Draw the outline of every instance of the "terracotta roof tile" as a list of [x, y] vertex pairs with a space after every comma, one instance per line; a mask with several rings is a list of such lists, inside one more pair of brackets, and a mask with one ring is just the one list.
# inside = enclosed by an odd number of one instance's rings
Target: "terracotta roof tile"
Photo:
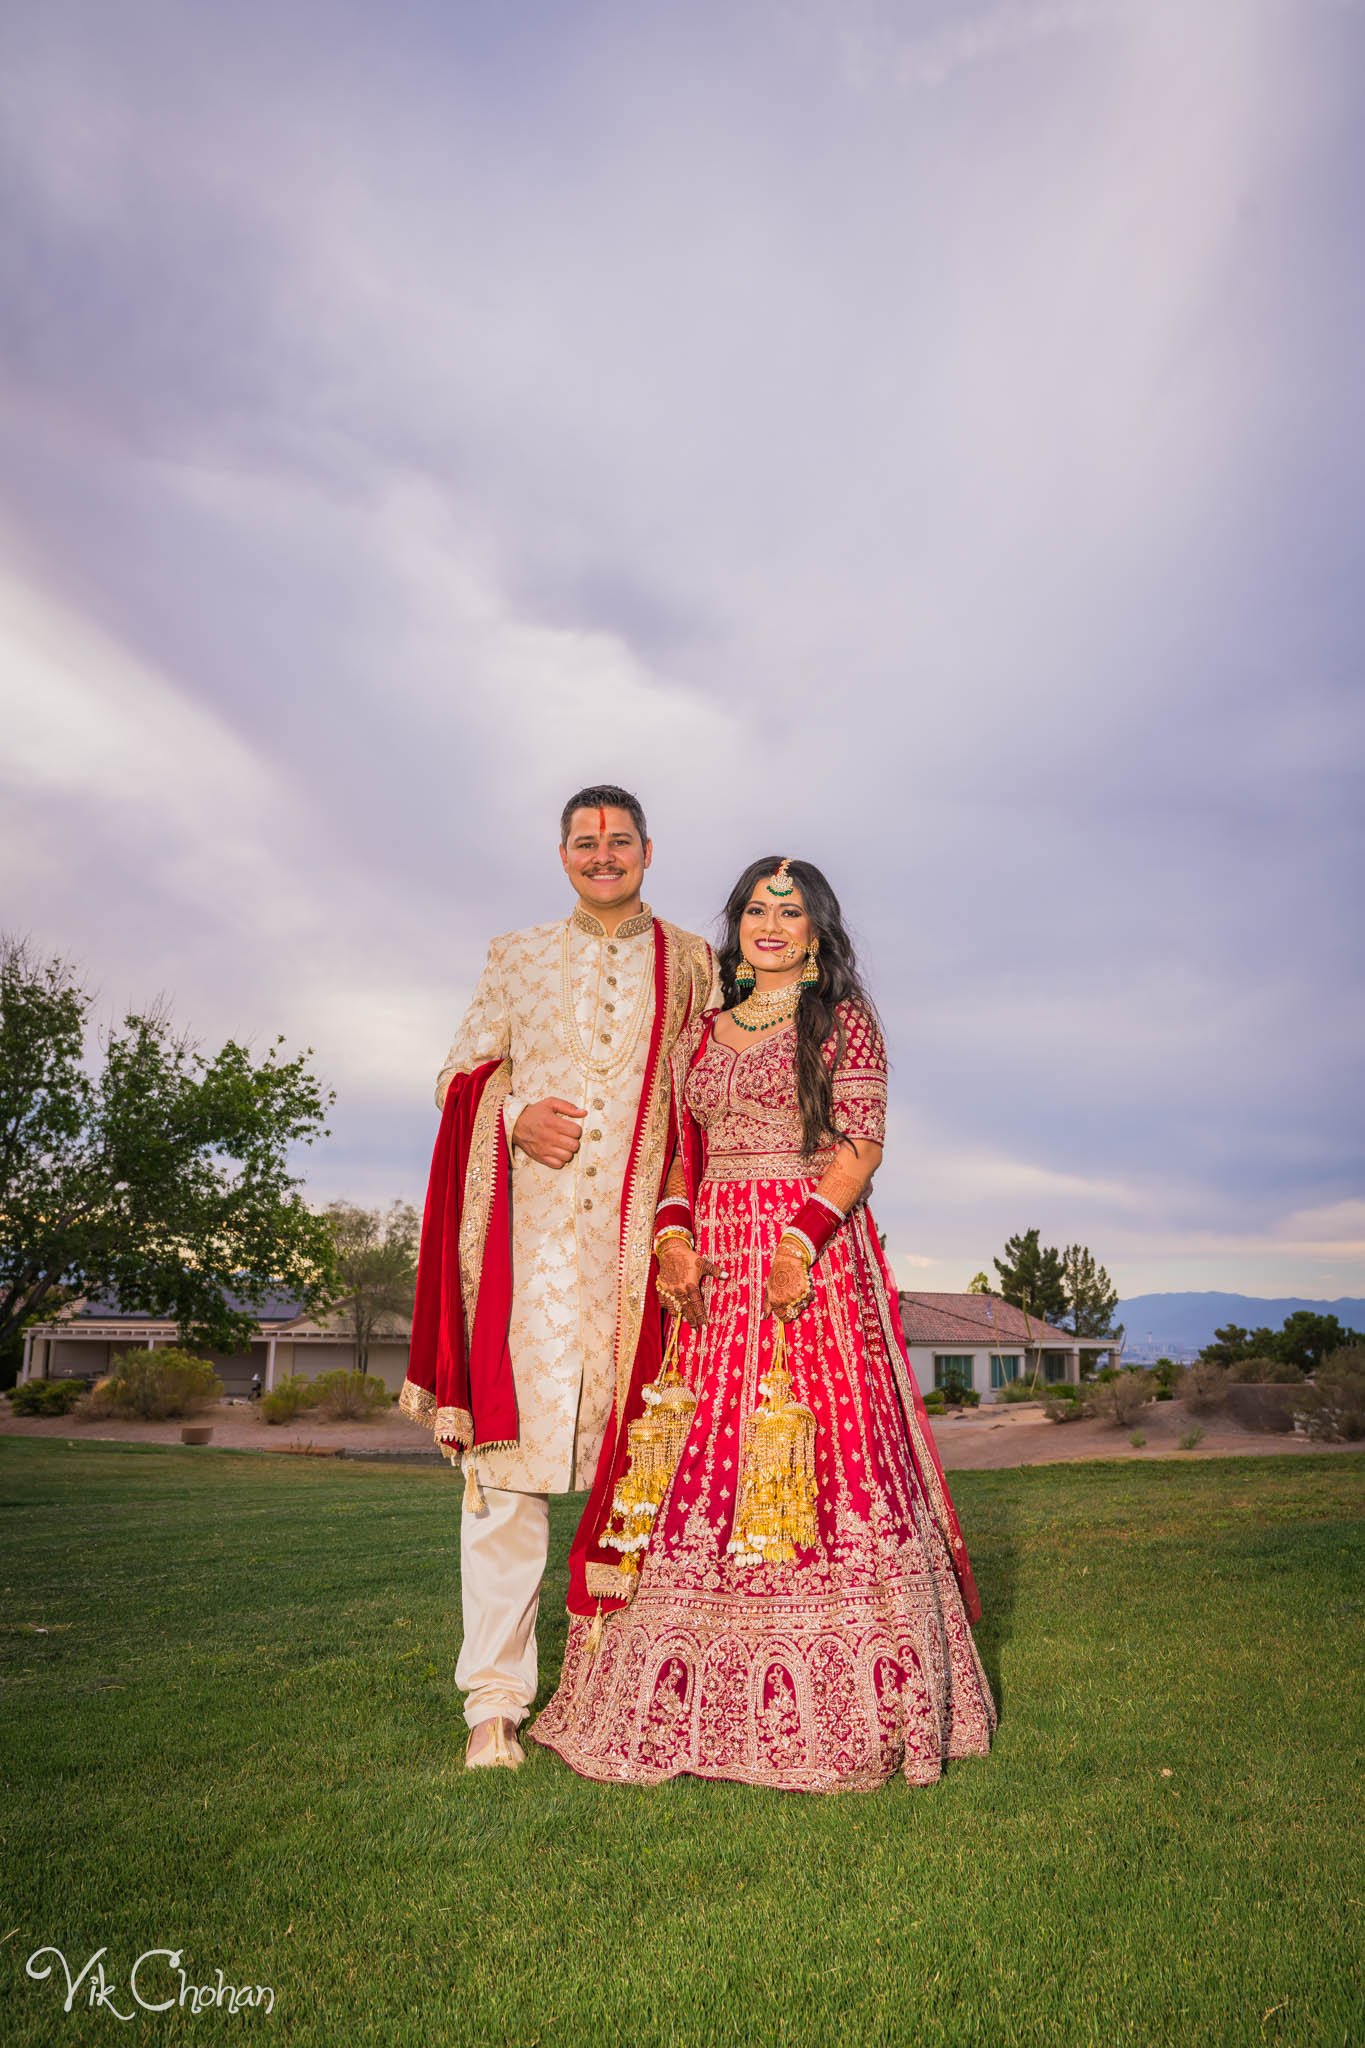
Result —
[[[992, 1294], [901, 1292], [899, 1296], [904, 1333], [908, 1344], [968, 1344], [980, 1347], [994, 1347], [1004, 1343], [1044, 1343], [1053, 1338], [1060, 1349], [1078, 1342], [1071, 1332], [1043, 1322], [1036, 1316], [1026, 1319], [1021, 1310]], [[1079, 1340], [1088, 1344], [1098, 1340]]]

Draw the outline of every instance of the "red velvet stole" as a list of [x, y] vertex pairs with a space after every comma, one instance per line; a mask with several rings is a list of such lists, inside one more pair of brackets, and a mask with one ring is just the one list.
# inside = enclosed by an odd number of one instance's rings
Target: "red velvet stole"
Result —
[[[600, 1541], [609, 1521], [617, 1483], [628, 1452], [628, 1426], [643, 1411], [642, 1388], [657, 1376], [663, 1357], [663, 1315], [656, 1294], [656, 1264], [651, 1254], [646, 1260], [639, 1282], [643, 1290], [643, 1310], [639, 1334], [624, 1399], [618, 1394], [606, 1429], [593, 1484], [570, 1549], [567, 1607], [571, 1615], [594, 1615], [600, 1603], [608, 1613], [624, 1605], [628, 1594], [589, 1592], [588, 1574], [620, 1583], [620, 1554], [603, 1548]], [[666, 1056], [663, 1047], [664, 1023], [670, 1004], [670, 975], [685, 971], [680, 960], [671, 963], [663, 929], [656, 919], [654, 930], [655, 1014], [624, 1184], [621, 1209], [620, 1314], [624, 1312], [624, 1296], [632, 1282], [627, 1259], [627, 1240], [633, 1202], [646, 1201], [651, 1219], [657, 1207], [673, 1146], [667, 1141], [653, 1163], [641, 1155], [652, 1100]], [[669, 1138], [671, 1142], [677, 1112], [675, 1103], [670, 1108]], [[649, 1184], [640, 1185], [642, 1171]]]
[[[433, 1154], [422, 1226], [408, 1370], [401, 1406], [432, 1429], [436, 1439], [467, 1449], [514, 1445], [518, 1438], [518, 1418], [508, 1339], [511, 1305], [510, 1156], [500, 1111], [506, 1085], [488, 1090], [495, 1076], [503, 1074], [507, 1063], [494, 1060], [450, 1081]], [[461, 1230], [472, 1223], [476, 1256], [467, 1258], [465, 1277], [461, 1272]], [[479, 1116], [486, 1099], [491, 1115]]]

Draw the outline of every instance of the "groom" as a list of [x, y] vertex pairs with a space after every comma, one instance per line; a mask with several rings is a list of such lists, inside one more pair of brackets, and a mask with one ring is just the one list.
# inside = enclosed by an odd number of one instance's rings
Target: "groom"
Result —
[[535, 1620], [548, 1547], [548, 1496], [592, 1486], [605, 1440], [613, 1440], [637, 1358], [658, 1338], [650, 1258], [670, 1110], [669, 1055], [687, 1024], [718, 998], [715, 961], [705, 940], [656, 919], [640, 893], [653, 850], [639, 800], [614, 785], [580, 789], [561, 814], [560, 861], [577, 900], [569, 918], [494, 939], [471, 1004], [440, 1070], [435, 1098], [443, 1109], [424, 1221], [410, 1364], [400, 1402], [466, 1470], [461, 1555], [464, 1636], [455, 1679], [466, 1695], [467, 1765], [515, 1767], [525, 1759], [516, 1734], [537, 1687]]

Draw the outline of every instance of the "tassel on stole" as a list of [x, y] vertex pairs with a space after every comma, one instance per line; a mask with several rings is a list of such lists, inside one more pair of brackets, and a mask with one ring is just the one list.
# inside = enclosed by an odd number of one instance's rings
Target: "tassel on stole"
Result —
[[465, 1488], [463, 1502], [463, 1513], [480, 1514], [484, 1512], [486, 1504], [480, 1484], [477, 1469], [468, 1453], [465, 1460]]

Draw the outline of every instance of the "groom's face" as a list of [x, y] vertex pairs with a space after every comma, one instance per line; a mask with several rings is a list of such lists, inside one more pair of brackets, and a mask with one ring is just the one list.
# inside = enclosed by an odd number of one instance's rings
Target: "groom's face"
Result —
[[561, 859], [568, 877], [584, 905], [593, 912], [615, 909], [640, 897], [644, 872], [652, 860], [652, 841], [642, 841], [629, 812], [619, 808], [583, 808], [574, 811], [566, 844], [561, 847]]

